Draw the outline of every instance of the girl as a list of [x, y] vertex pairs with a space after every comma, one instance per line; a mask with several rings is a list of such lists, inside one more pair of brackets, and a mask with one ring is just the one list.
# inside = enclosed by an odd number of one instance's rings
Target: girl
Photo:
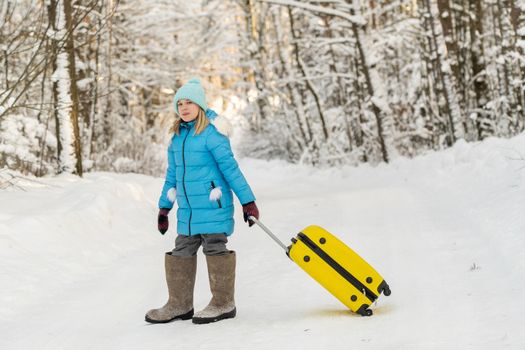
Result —
[[[227, 237], [233, 233], [234, 225], [233, 215], [234, 211], [232, 189], [242, 205], [245, 222], [252, 226], [253, 222], [247, 218], [253, 216], [259, 219], [259, 214], [252, 191], [234, 158], [228, 137], [231, 132], [231, 127], [226, 119], [217, 116], [215, 112], [207, 108], [205, 93], [198, 79], [191, 79], [178, 90], [174, 98], [175, 110], [178, 116], [172, 128], [173, 136], [168, 151], [168, 167], [164, 184], [159, 201], [158, 228], [163, 235], [168, 229], [168, 213], [176, 201], [178, 206], [177, 213], [177, 236], [174, 250], [165, 254], [165, 269], [169, 295], [167, 303], [162, 308], [150, 310], [145, 318], [148, 323], [164, 323], [179, 319], [186, 320], [192, 318], [194, 323], [208, 323], [235, 317], [236, 309], [234, 301], [235, 252], [226, 249]], [[197, 251], [202, 244], [206, 258], [212, 299], [205, 309], [194, 314], [193, 303], [193, 293], [196, 271]]]

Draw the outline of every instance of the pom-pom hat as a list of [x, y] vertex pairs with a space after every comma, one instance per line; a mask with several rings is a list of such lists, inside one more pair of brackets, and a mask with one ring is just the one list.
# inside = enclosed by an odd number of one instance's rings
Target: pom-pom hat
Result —
[[174, 100], [174, 107], [177, 114], [179, 114], [178, 107], [178, 101], [183, 99], [187, 99], [193, 102], [201, 107], [205, 112], [208, 109], [206, 101], [205, 93], [200, 81], [198, 78], [191, 78], [188, 82], [178, 89], [175, 95]]

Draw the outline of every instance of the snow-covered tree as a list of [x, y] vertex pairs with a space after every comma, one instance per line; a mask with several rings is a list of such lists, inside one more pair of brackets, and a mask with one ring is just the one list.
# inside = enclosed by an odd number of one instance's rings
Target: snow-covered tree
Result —
[[164, 147], [169, 140], [168, 130], [174, 119], [172, 100], [174, 92], [191, 77], [200, 77], [207, 91], [210, 106], [235, 116], [247, 132], [240, 147], [246, 155], [326, 166], [345, 164], [388, 162], [397, 155], [414, 156], [427, 150], [449, 147], [457, 140], [478, 141], [490, 136], [512, 137], [525, 129], [525, 0], [347, 0], [319, 1], [275, 0], [204, 0], [191, 2], [167, 0], [45, 0], [0, 1], [0, 165], [42, 175], [49, 172], [124, 171], [161, 174], [165, 165]]

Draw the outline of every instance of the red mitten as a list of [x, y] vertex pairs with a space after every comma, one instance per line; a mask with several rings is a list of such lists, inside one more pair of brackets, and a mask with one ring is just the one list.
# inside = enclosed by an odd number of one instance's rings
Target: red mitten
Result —
[[169, 227], [169, 223], [168, 216], [170, 209], [162, 208], [159, 210], [158, 219], [158, 229], [160, 233], [164, 235], [166, 231], [167, 231]]
[[256, 218], [258, 221], [259, 217], [259, 211], [255, 203], [255, 202], [252, 201], [243, 205], [243, 211], [244, 221], [248, 223], [250, 228], [254, 223], [253, 221], [248, 219], [248, 217], [252, 216]]

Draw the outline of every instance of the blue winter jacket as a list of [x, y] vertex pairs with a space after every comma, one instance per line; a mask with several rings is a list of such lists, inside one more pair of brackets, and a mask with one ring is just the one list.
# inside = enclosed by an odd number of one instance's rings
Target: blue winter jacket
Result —
[[228, 137], [221, 133], [214, 124], [217, 114], [208, 108], [206, 114], [211, 123], [197, 136], [194, 131], [195, 121], [187, 123], [181, 123], [179, 135], [174, 134], [168, 149], [168, 166], [165, 181], [159, 201], [159, 208], [171, 208], [175, 204], [168, 199], [168, 191], [172, 188], [176, 188], [177, 216], [177, 233], [184, 235], [223, 233], [231, 235], [234, 229], [234, 210], [232, 189], [242, 205], [256, 200], [233, 155]]

